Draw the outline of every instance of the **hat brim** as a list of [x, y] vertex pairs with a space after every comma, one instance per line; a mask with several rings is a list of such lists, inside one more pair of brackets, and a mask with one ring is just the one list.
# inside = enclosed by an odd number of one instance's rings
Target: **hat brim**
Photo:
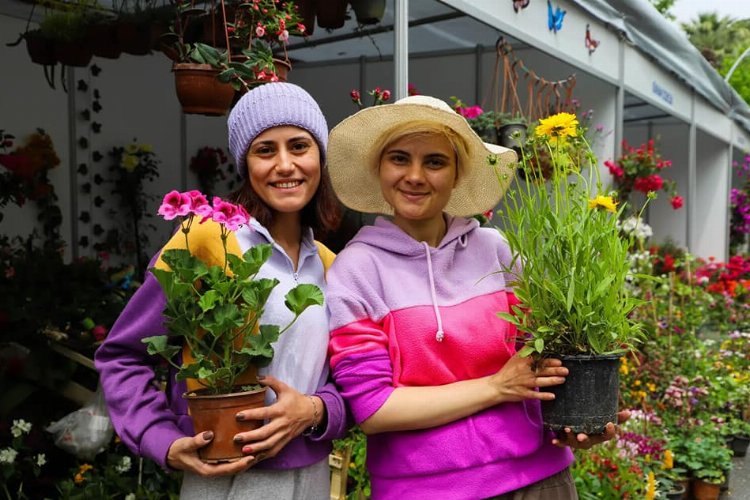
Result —
[[402, 123], [414, 121], [429, 121], [443, 124], [451, 128], [466, 141], [468, 156], [465, 165], [461, 165], [460, 175], [445, 211], [454, 216], [469, 216], [485, 212], [495, 207], [509, 187], [516, 169], [517, 155], [513, 150], [497, 145], [486, 143], [473, 131], [465, 119], [457, 113], [422, 104], [394, 104], [366, 108], [342, 121], [330, 132], [328, 148], [328, 169], [334, 189], [340, 201], [349, 208], [361, 212], [370, 213], [393, 214], [392, 208], [383, 198], [377, 171], [371, 168], [379, 159], [380, 151], [376, 150], [380, 137]]

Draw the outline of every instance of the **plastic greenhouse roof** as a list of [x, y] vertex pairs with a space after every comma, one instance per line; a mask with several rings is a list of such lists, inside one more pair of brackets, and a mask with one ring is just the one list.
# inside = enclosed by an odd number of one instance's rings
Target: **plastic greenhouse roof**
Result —
[[746, 131], [750, 132], [750, 107], [743, 99], [704, 58], [700, 52], [689, 40], [686, 34], [675, 25], [665, 21], [664, 17], [646, 0], [569, 0], [591, 15], [622, 33], [637, 48], [657, 63], [674, 74], [714, 106], [739, 123]]

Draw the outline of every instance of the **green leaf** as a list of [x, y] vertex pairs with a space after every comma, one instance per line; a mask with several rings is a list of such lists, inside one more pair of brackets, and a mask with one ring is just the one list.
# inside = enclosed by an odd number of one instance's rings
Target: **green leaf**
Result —
[[518, 353], [520, 357], [527, 357], [532, 354], [535, 350], [533, 347], [529, 346], [524, 346]]
[[201, 297], [198, 303], [204, 313], [212, 309], [220, 299], [219, 293], [215, 290], [207, 290]]
[[301, 284], [288, 292], [285, 296], [285, 305], [298, 317], [307, 307], [317, 305], [323, 306], [324, 298], [320, 288], [315, 285], [309, 284]]
[[545, 343], [543, 338], [536, 338], [534, 342], [534, 348], [536, 352], [541, 353], [544, 351]]
[[172, 345], [168, 343], [168, 336], [164, 335], [146, 337], [140, 340], [141, 342], [147, 345], [147, 352], [151, 355], [160, 355], [166, 359], [172, 359], [177, 353], [181, 351], [181, 346]]

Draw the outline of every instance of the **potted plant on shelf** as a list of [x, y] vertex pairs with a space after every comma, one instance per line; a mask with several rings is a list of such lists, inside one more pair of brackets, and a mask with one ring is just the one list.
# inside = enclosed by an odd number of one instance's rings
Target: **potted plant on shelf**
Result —
[[[639, 302], [629, 295], [625, 285], [630, 270], [628, 256], [629, 241], [622, 236], [617, 220], [622, 209], [602, 187], [597, 168], [591, 168], [585, 176], [576, 157], [571, 157], [565, 145], [569, 138], [579, 133], [576, 115], [562, 113], [543, 120], [522, 148], [522, 167], [526, 172], [527, 181], [505, 195], [500, 214], [502, 231], [511, 249], [514, 261], [507, 271], [519, 304], [512, 307], [512, 313], [498, 314], [516, 326], [525, 345], [520, 352], [521, 356], [558, 357], [570, 371], [564, 384], [549, 388], [555, 395], [555, 400], [542, 402], [544, 424], [555, 431], [571, 428], [574, 432], [593, 434], [602, 432], [607, 422], [616, 422], [619, 379], [619, 357], [638, 344], [643, 336], [641, 325], [630, 319], [630, 314]], [[552, 171], [549, 179], [525, 154], [528, 146], [548, 149], [551, 158]]]
[[[257, 0], [242, 3], [227, 0], [212, 3], [208, 10], [189, 7], [179, 9], [173, 27], [164, 38], [168, 53], [175, 62], [174, 69], [178, 94], [185, 113], [224, 114], [234, 98], [234, 91], [243, 92], [259, 84], [275, 81], [285, 81], [291, 67], [286, 50], [290, 35], [305, 35], [306, 27], [302, 24], [297, 6], [292, 2], [280, 2], [276, 0]], [[224, 110], [217, 108], [207, 112], [187, 104], [187, 97], [183, 95], [186, 84], [182, 83], [183, 74], [190, 74], [194, 80], [198, 72], [208, 78], [218, 79], [211, 90], [207, 90], [209, 83], [201, 83], [205, 88], [199, 89], [200, 95], [220, 93]], [[220, 39], [207, 43], [200, 41], [189, 42], [186, 36], [191, 25], [207, 17], [222, 19]]]
[[[259, 427], [263, 422], [237, 422], [233, 415], [239, 410], [263, 405], [266, 388], [257, 384], [257, 368], [267, 366], [275, 355], [272, 345], [310, 305], [323, 305], [323, 294], [316, 285], [300, 284], [285, 295], [285, 304], [295, 317], [282, 329], [278, 325], [260, 324], [267, 299], [279, 280], [256, 277], [273, 250], [270, 244], [256, 245], [240, 256], [237, 242], [231, 232], [249, 222], [249, 216], [242, 206], [230, 204], [214, 196], [212, 206], [198, 190], [182, 193], [171, 191], [165, 197], [158, 212], [168, 220], [181, 216], [180, 230], [184, 237], [182, 248], [166, 246], [157, 264], [151, 271], [162, 286], [166, 297], [164, 312], [167, 335], [144, 338], [149, 354], [163, 355], [177, 370], [177, 380], [187, 380], [189, 392], [185, 394], [196, 433], [213, 430], [216, 438], [199, 452], [205, 462], [232, 461], [243, 457], [241, 446], [232, 440], [235, 434]], [[224, 256], [201, 255], [195, 246], [196, 254], [191, 253], [191, 235], [197, 238], [220, 240]], [[179, 352], [183, 354], [181, 364], [174, 361]]]

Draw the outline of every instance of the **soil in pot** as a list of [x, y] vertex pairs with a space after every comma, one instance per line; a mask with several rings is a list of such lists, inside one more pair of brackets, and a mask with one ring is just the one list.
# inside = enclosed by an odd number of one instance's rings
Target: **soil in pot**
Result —
[[242, 453], [242, 444], [235, 443], [233, 439], [236, 434], [253, 430], [258, 428], [264, 423], [260, 421], [246, 421], [238, 422], [235, 417], [239, 411], [261, 407], [265, 404], [265, 396], [267, 388], [264, 387], [256, 390], [218, 395], [207, 395], [204, 390], [193, 391], [183, 395], [187, 401], [190, 415], [193, 421], [194, 429], [196, 434], [211, 430], [214, 434], [214, 439], [206, 446], [199, 449], [199, 455], [202, 461], [208, 463], [234, 462], [246, 456]]
[[604, 432], [606, 424], [610, 422], [616, 423], [617, 419], [620, 355], [563, 355], [558, 357], [569, 371], [565, 383], [545, 389], [555, 394], [555, 400], [542, 402], [542, 413], [545, 426], [554, 431], [563, 431], [566, 427], [571, 429], [574, 433], [597, 434]]
[[731, 443], [731, 448], [735, 457], [745, 457], [746, 455], [747, 449], [750, 444], [750, 436], [735, 436]]

